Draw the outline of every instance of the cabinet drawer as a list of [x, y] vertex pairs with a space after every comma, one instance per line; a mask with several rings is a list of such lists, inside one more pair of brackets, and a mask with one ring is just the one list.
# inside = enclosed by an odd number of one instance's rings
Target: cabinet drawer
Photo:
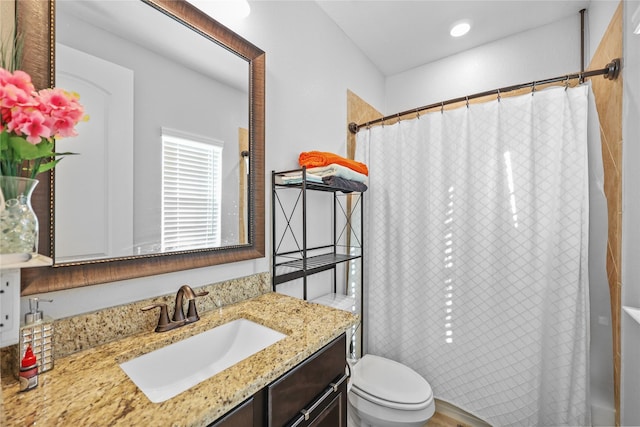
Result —
[[287, 427], [346, 427], [347, 423], [347, 374], [343, 375], [330, 384], [326, 391], [322, 395], [318, 397], [287, 424]]
[[268, 426], [282, 426], [299, 414], [300, 410], [326, 390], [329, 383], [344, 375], [346, 363], [346, 335], [344, 333], [301, 364], [275, 382], [268, 386]]

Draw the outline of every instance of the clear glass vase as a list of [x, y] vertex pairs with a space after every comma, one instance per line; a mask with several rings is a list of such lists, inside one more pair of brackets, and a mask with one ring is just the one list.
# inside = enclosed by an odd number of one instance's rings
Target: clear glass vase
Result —
[[3, 264], [26, 261], [30, 259], [33, 254], [37, 253], [38, 247], [38, 220], [31, 205], [31, 194], [38, 183], [36, 179], [8, 176], [0, 176], [0, 254]]

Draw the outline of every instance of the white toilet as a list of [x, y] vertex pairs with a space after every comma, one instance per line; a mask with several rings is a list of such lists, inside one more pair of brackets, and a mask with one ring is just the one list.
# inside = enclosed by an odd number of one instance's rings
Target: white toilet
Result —
[[351, 367], [350, 391], [348, 393], [348, 414], [355, 427], [422, 427], [433, 415], [435, 411], [435, 405], [432, 390], [428, 382], [414, 370], [400, 363], [381, 357], [367, 354]]

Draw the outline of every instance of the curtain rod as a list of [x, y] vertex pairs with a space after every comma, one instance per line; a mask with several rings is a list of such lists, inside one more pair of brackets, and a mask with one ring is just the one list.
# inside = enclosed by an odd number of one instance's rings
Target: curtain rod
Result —
[[386, 116], [360, 124], [357, 124], [353, 122], [349, 123], [348, 128], [352, 133], [357, 133], [361, 128], [386, 121], [390, 119], [397, 118], [407, 115], [431, 109], [465, 101], [468, 103], [469, 100], [491, 95], [496, 95], [500, 96], [500, 94], [529, 87], [534, 91], [537, 85], [544, 85], [546, 84], [577, 79], [581, 81], [585, 78], [601, 75], [606, 79], [613, 80], [617, 78], [619, 74], [621, 66], [621, 59], [616, 58], [601, 69], [565, 75], [538, 81], [534, 81], [522, 84], [510, 86], [456, 98], [428, 105]]

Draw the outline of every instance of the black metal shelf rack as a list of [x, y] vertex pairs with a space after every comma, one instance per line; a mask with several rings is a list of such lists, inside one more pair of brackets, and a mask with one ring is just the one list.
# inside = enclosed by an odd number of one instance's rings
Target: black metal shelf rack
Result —
[[[272, 170], [272, 287], [275, 292], [278, 285], [297, 279], [303, 279], [303, 299], [307, 299], [308, 291], [307, 277], [324, 271], [333, 270], [333, 292], [336, 293], [337, 275], [337, 265], [355, 260], [360, 260], [360, 295], [362, 295], [363, 272], [362, 263], [363, 234], [362, 230], [363, 218], [363, 194], [355, 192], [351, 193], [344, 193], [339, 189], [324, 184], [307, 181], [306, 168], [276, 172]], [[316, 191], [330, 193], [333, 206], [332, 228], [333, 232], [332, 241], [328, 244], [317, 246], [309, 246], [307, 235], [308, 223], [307, 191]], [[300, 172], [301, 176], [300, 182], [290, 183], [278, 183], [278, 176]], [[294, 247], [287, 250], [281, 248], [287, 235]], [[289, 206], [282, 202], [282, 192], [287, 192], [290, 201]], [[356, 217], [360, 224], [354, 224]]]

